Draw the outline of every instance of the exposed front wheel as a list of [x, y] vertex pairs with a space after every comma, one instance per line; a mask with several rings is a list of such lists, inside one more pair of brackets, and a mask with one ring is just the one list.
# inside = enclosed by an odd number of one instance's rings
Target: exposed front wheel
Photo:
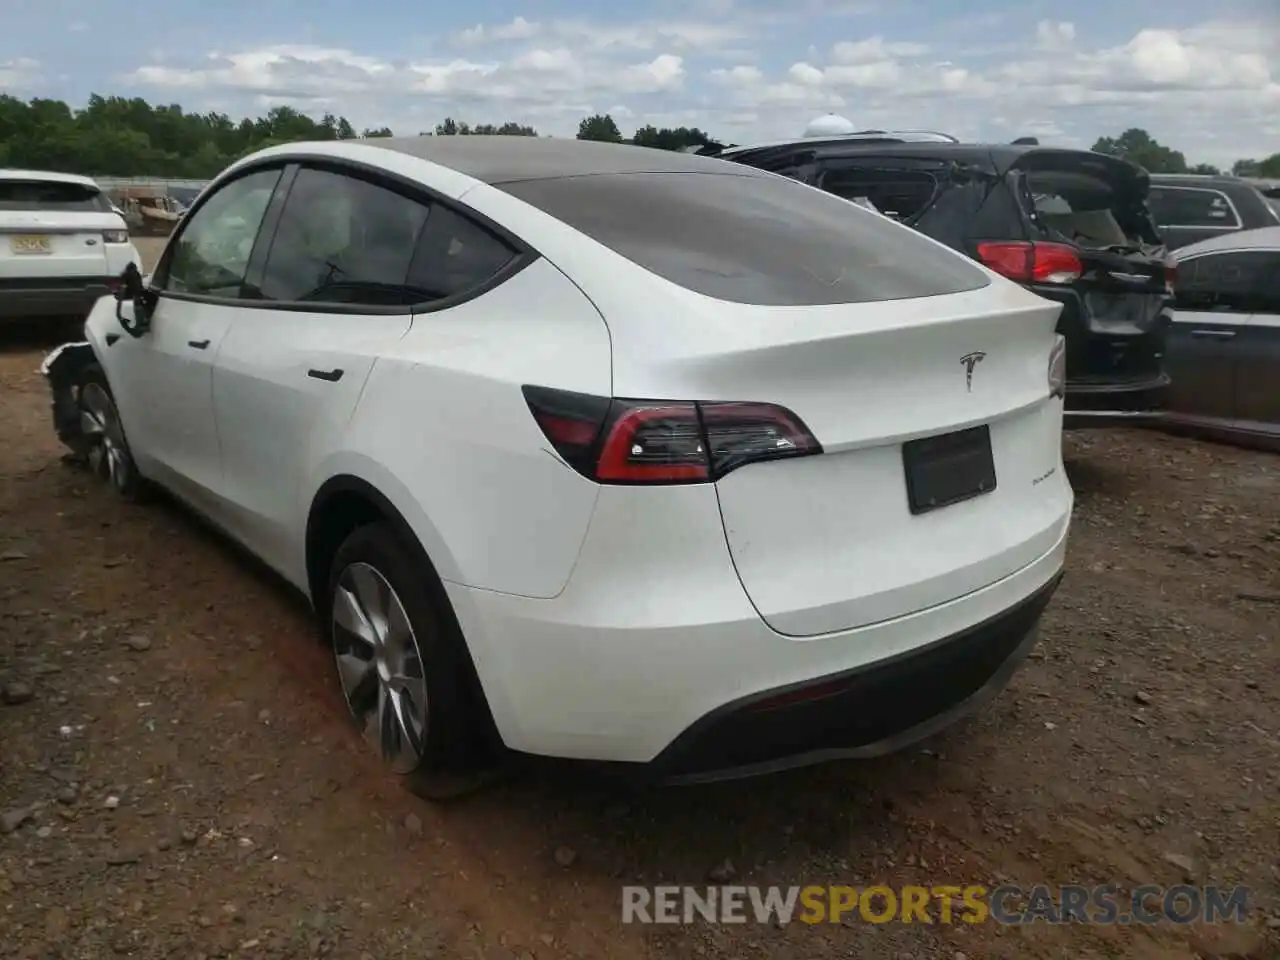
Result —
[[143, 481], [128, 445], [122, 421], [104, 374], [99, 366], [90, 366], [85, 369], [77, 389], [77, 405], [79, 410], [82, 448], [91, 470], [100, 478], [108, 481], [118, 494], [128, 499], [137, 499], [143, 490]]
[[445, 799], [471, 792], [497, 776], [464, 646], [455, 626], [433, 604], [426, 585], [435, 574], [423, 567], [390, 526], [374, 524], [354, 530], [338, 551], [332, 567], [329, 588], [329, 629], [341, 690], [360, 734], [415, 794], [431, 799]]

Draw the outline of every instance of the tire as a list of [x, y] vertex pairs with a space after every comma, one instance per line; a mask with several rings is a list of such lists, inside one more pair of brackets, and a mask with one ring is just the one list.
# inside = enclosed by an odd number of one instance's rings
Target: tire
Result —
[[333, 649], [338, 683], [357, 729], [412, 793], [430, 800], [445, 800], [471, 793], [498, 777], [491, 723], [464, 642], [433, 570], [387, 523], [374, 523], [355, 529], [336, 552], [328, 581], [326, 634]]
[[139, 471], [130, 449], [122, 420], [104, 372], [98, 364], [89, 364], [80, 372], [75, 389], [76, 404], [81, 416], [81, 449], [91, 471], [101, 479], [107, 481], [121, 498], [136, 502], [144, 499], [147, 492], [146, 482]]

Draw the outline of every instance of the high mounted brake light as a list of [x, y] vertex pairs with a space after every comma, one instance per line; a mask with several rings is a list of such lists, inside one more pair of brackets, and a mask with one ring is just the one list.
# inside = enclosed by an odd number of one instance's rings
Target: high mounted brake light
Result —
[[712, 482], [749, 463], [822, 453], [822, 447], [799, 418], [781, 406], [762, 403], [611, 399], [535, 386], [525, 386], [522, 393], [539, 427], [566, 463], [588, 478], [603, 484], [678, 484]]

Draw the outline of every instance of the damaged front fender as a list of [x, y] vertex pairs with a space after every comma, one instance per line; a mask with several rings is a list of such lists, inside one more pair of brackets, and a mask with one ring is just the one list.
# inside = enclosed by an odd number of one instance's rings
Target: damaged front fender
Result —
[[87, 455], [87, 446], [82, 432], [81, 419], [76, 391], [85, 370], [99, 362], [90, 342], [72, 342], [61, 345], [49, 353], [41, 364], [40, 371], [49, 385], [52, 397], [52, 413], [55, 430], [59, 440], [77, 456], [82, 457]]

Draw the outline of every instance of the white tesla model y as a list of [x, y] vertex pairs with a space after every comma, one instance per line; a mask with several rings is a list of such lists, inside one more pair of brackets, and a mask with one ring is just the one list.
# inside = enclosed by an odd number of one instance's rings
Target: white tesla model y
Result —
[[177, 229], [152, 276], [128, 275], [119, 300], [99, 303], [87, 325], [87, 343], [63, 346], [46, 361], [59, 433], [125, 495], [158, 484], [219, 526], [308, 594], [334, 648], [341, 688], [358, 723], [396, 771], [426, 794], [493, 751], [615, 763], [664, 782], [724, 777], [891, 750], [940, 728], [997, 691], [1025, 655], [1062, 569], [1073, 497], [1061, 460], [1063, 357], [1056, 306], [911, 230], [816, 189], [738, 164], [630, 146], [536, 138], [423, 137], [276, 146], [237, 162], [205, 190]]

